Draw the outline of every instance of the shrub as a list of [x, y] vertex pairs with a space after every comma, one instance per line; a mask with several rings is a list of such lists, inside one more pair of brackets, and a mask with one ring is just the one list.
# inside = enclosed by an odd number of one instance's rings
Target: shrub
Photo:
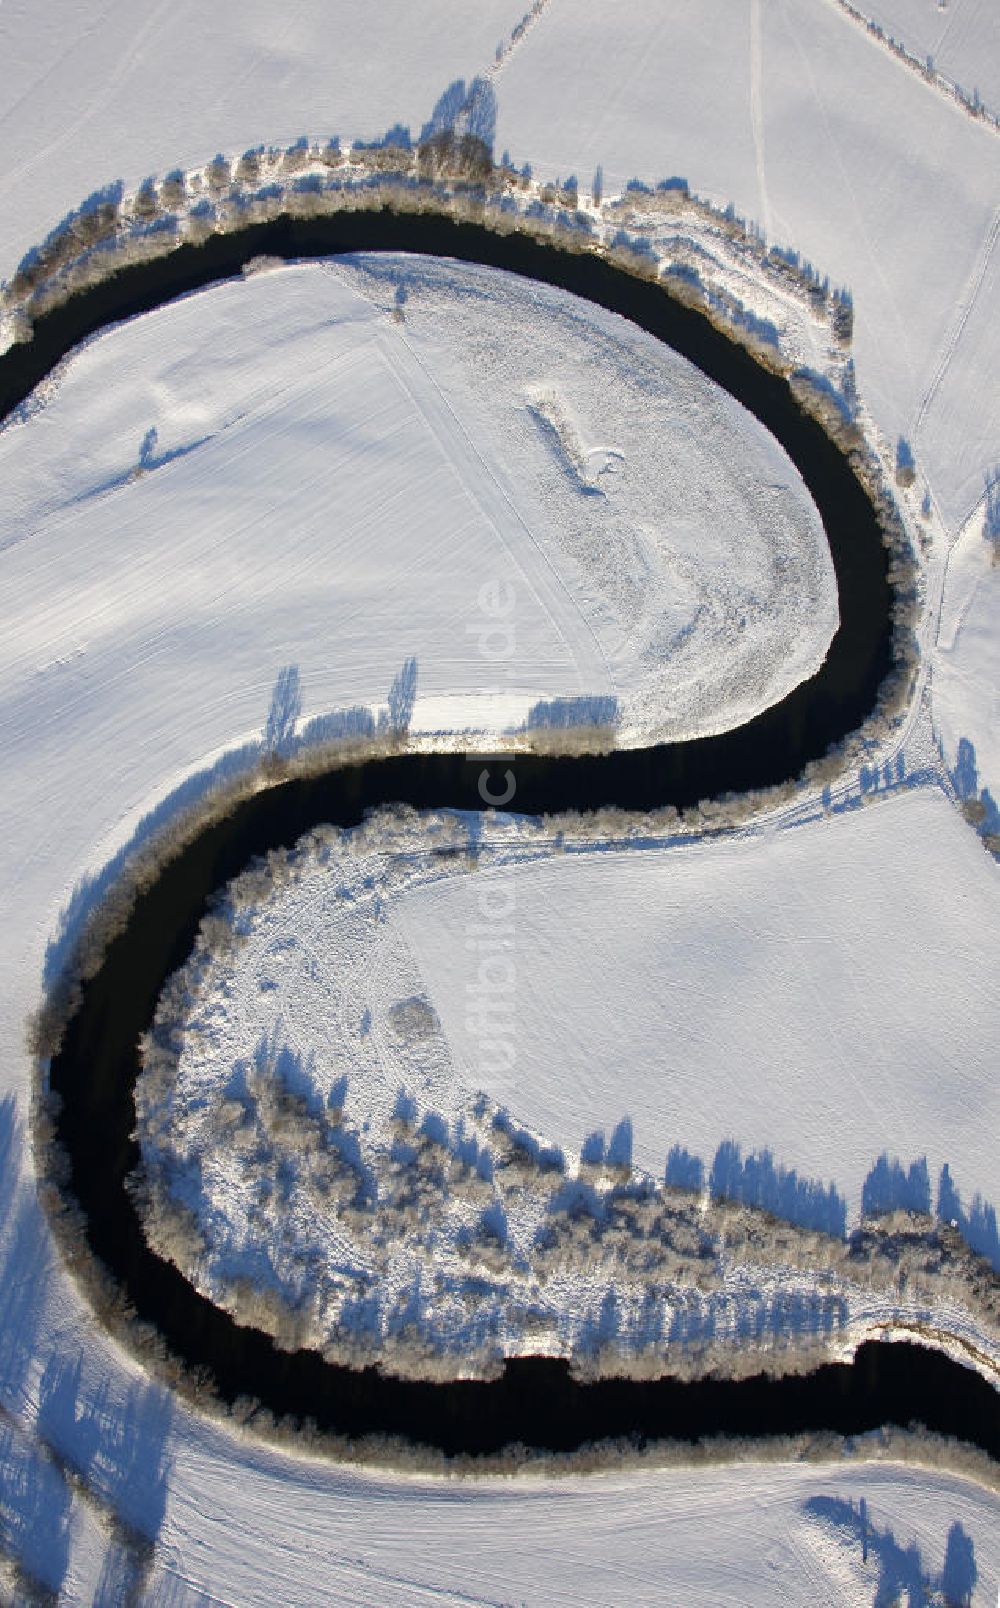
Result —
[[161, 198], [164, 205], [171, 208], [180, 208], [185, 203], [187, 192], [187, 185], [184, 173], [180, 170], [176, 169], [166, 175], [161, 186]]
[[205, 178], [210, 195], [219, 196], [228, 188], [231, 182], [231, 172], [229, 162], [220, 152], [214, 157], [205, 170]]

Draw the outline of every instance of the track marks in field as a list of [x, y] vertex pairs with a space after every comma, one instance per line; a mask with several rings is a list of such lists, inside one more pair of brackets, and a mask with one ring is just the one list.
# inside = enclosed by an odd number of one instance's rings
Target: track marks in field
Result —
[[912, 432], [914, 445], [918, 440], [930, 410], [950, 367], [979, 296], [1000, 235], [1000, 206], [995, 211], [978, 257], [974, 262], [962, 293], [957, 303], [954, 317], [929, 385], [920, 404]]
[[767, 186], [765, 163], [765, 129], [763, 108], [762, 33], [761, 0], [750, 0], [749, 80], [751, 124], [752, 128], [762, 227], [768, 240], [772, 234], [772, 219]]
[[[602, 668], [608, 692], [616, 696], [619, 690], [599, 637], [546, 548], [535, 533], [438, 382], [399, 326], [389, 326], [377, 332], [378, 350], [446, 462], [450, 463], [465, 493], [489, 528], [525, 587], [550, 622], [556, 637], [565, 641], [573, 661], [581, 671], [583, 687], [589, 686], [584, 664], [595, 656]], [[578, 640], [567, 641], [565, 627], [559, 623], [554, 609], [519, 563], [504, 534], [504, 525], [512, 520], [522, 529], [539, 558], [540, 574], [549, 576], [554, 590], [563, 592], [571, 602], [571, 617], [580, 624]], [[335, 267], [327, 266], [326, 271], [340, 278]], [[362, 292], [352, 285], [353, 293], [365, 300]], [[462, 473], [462, 462], [469, 465], [469, 473]]]
[[[832, 5], [863, 32], [873, 46], [889, 57], [899, 66], [919, 77], [934, 93], [970, 118], [995, 133], [1000, 132], [1000, 124], [991, 110], [987, 108], [985, 117], [979, 117], [968, 102], [966, 89], [948, 76], [936, 70], [929, 74], [925, 71], [923, 58], [912, 53], [903, 41], [897, 41], [899, 48], [894, 48], [891, 35], [884, 30], [879, 33], [873, 31], [874, 18], [849, 0], [827, 0]], [[954, 11], [938, 40], [934, 53], [935, 57], [941, 52], [956, 20]], [[944, 0], [938, 0], [943, 9]]]

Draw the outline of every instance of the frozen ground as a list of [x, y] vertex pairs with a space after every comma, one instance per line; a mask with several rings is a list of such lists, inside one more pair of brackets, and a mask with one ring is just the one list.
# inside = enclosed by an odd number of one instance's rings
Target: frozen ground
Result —
[[[488, 71], [498, 99], [497, 147], [549, 177], [576, 173], [584, 186], [601, 163], [609, 194], [637, 174], [649, 180], [682, 173], [695, 190], [758, 221], [774, 241], [793, 247], [855, 293], [859, 383], [885, 434], [910, 437], [942, 511], [953, 526], [971, 510], [1000, 437], [1000, 405], [996, 385], [1000, 332], [990, 310], [995, 300], [1000, 139], [919, 79], [830, 0], [741, 0], [707, 9], [697, 0], [678, 0], [653, 20], [643, 0], [618, 0], [612, 29], [600, 0], [552, 1], [496, 63], [525, 9], [523, 0], [458, 10], [441, 0], [414, 13], [396, 6], [364, 30], [309, 0], [280, 13], [254, 0], [203, 14], [185, 5], [138, 16], [121, 2], [93, 16], [65, 3], [59, 16], [7, 3], [0, 21], [0, 45], [8, 70], [0, 87], [0, 201], [5, 221], [0, 273], [10, 273], [23, 253], [98, 185], [206, 162], [213, 154], [309, 135], [372, 138], [399, 120], [417, 134], [446, 84]], [[942, 15], [953, 38], [967, 32], [969, 52], [990, 64], [989, 0], [955, 0]], [[907, 8], [918, 27], [932, 0], [913, 0]]]
[[[631, 1118], [637, 1162], [660, 1176], [670, 1147], [680, 1144], [710, 1165], [719, 1143], [731, 1138], [811, 1177], [835, 1182], [856, 1217], [868, 1169], [884, 1149], [908, 1163], [926, 1154], [933, 1177], [946, 1161], [969, 1189], [1000, 1196], [1000, 1169], [990, 1135], [1000, 1120], [1000, 1097], [988, 1072], [1000, 1051], [1000, 1025], [978, 959], [1000, 941], [996, 871], [944, 799], [930, 791], [779, 833], [668, 851], [568, 854], [512, 874], [512, 955], [516, 971], [516, 1061], [487, 1086], [521, 1121], [577, 1153], [588, 1133]], [[445, 880], [406, 894], [389, 913], [389, 930], [405, 937], [458, 1065], [468, 1077], [484, 1054], [468, 1004], [480, 960], [466, 938], [483, 895], [469, 878]]]
[[[565, 295], [494, 271], [395, 257], [275, 270], [202, 293], [100, 337], [68, 362], [43, 404], [0, 438], [0, 533], [11, 616], [4, 629], [6, 707], [30, 707], [29, 742], [41, 711], [99, 697], [104, 711], [120, 696], [124, 718], [169, 683], [174, 699], [226, 711], [219, 738], [251, 734], [279, 665], [296, 663], [306, 691], [305, 718], [338, 705], [378, 705], [404, 658], [418, 659], [417, 729], [497, 731], [524, 718], [535, 701], [563, 696], [618, 700], [623, 743], [703, 734], [743, 723], [820, 667], [837, 621], [836, 583], [823, 528], [802, 480], [770, 434], [689, 364], [621, 319]], [[482, 594], [501, 598], [502, 620], [482, 609]]]
[[201, 164], [218, 150], [233, 152], [315, 133], [372, 140], [398, 120], [418, 131], [446, 84], [482, 69], [523, 14], [523, 0], [486, 0], [472, 8], [435, 0], [416, 8], [393, 3], [359, 26], [358, 11], [321, 0], [297, 0], [279, 13], [265, 0], [224, 1], [207, 12], [192, 0], [139, 13], [125, 0], [97, 9], [61, 0], [41, 19], [26, 0], [4, 5], [0, 41], [4, 70], [0, 99], [0, 135], [4, 151], [0, 202], [5, 220], [1, 275], [62, 216], [96, 188], [119, 176], [131, 185], [149, 174]]
[[884, 432], [909, 437], [948, 522], [964, 517], [981, 493], [982, 475], [1000, 432], [995, 385], [999, 336], [991, 312], [995, 296], [1000, 138], [945, 101], [828, 0], [748, 0], [709, 12], [695, 0], [683, 0], [652, 24], [644, 0], [626, 0], [615, 8], [613, 41], [600, 0], [569, 7], [551, 4], [497, 77], [498, 143], [546, 174], [576, 172], [583, 183], [603, 163], [606, 187], [622, 185], [631, 176], [684, 175], [693, 188], [759, 222], [773, 241], [789, 244], [855, 293], [856, 356], [860, 386]]
[[[634, 1482], [610, 1476], [533, 1487], [491, 1482], [472, 1489], [297, 1475], [279, 1509], [270, 1507], [274, 1485], [252, 1466], [231, 1482], [217, 1481], [210, 1462], [196, 1446], [175, 1471], [179, 1487], [168, 1508], [166, 1536], [199, 1528], [210, 1545], [193, 1567], [194, 1583], [213, 1581], [248, 1607], [280, 1600], [306, 1608], [317, 1600], [311, 1555], [317, 1530], [326, 1536], [322, 1602], [383, 1607], [448, 1601], [457, 1604], [606, 1605], [738, 1602], [745, 1607], [891, 1601], [891, 1591], [918, 1593], [939, 1584], [954, 1524], [948, 1587], [970, 1589], [973, 1603], [992, 1608], [1000, 1569], [995, 1499], [943, 1476], [919, 1476], [891, 1468], [854, 1471], [744, 1467], [698, 1474], [643, 1474]], [[243, 1505], [273, 1521], [268, 1546], [240, 1534]], [[869, 1515], [869, 1544], [862, 1548], [861, 1502]]]
[[[105, 1602], [131, 1590], [144, 1561], [108, 1537], [107, 1514], [119, 1513], [160, 1541], [144, 1597], [172, 1604], [461, 1601], [611, 1602], [870, 1602], [939, 1582], [952, 1524], [974, 1541], [975, 1602], [992, 1608], [1000, 1585], [997, 1496], [940, 1475], [884, 1469], [739, 1468], [728, 1473], [572, 1481], [551, 1489], [385, 1482], [258, 1452], [206, 1427], [146, 1384], [107, 1341], [56, 1259], [34, 1200], [23, 1137], [13, 1136], [3, 1171], [0, 1398], [24, 1430], [0, 1426], [0, 1540], [73, 1603]], [[610, 189], [634, 174], [684, 173], [694, 187], [760, 221], [855, 292], [860, 382], [884, 432], [910, 434], [937, 506], [954, 529], [978, 498], [1000, 434], [995, 303], [998, 141], [922, 84], [837, 10], [812, 0], [706, 7], [680, 0], [661, 16], [642, 6], [551, 3], [493, 77], [500, 105], [499, 145], [540, 171], [577, 171], [584, 185], [600, 161]], [[447, 82], [484, 69], [526, 5], [391, 7], [365, 17], [325, 5], [189, 7], [33, 7], [8, 0], [0, 12], [0, 205], [4, 220], [0, 272], [9, 273], [24, 251], [96, 186], [307, 132], [376, 135], [399, 117], [416, 129]], [[274, 668], [262, 669], [251, 695], [244, 674], [214, 685], [154, 676], [157, 627], [89, 693], [73, 680], [33, 707], [34, 675], [82, 646], [41, 609], [18, 676], [25, 701], [0, 712], [6, 766], [0, 804], [0, 873], [6, 913], [0, 960], [0, 1065], [23, 1115], [30, 1074], [22, 1026], [37, 998], [45, 946], [75, 879], [126, 839], [137, 816], [190, 770], [261, 722]], [[56, 1479], [38, 1449], [37, 1426], [78, 1466], [105, 1503], [100, 1517]], [[805, 1508], [815, 1498], [858, 1505], [863, 1496], [871, 1512], [868, 1546], [842, 1507]], [[141, 417], [122, 463], [131, 468], [152, 418]], [[959, 1560], [948, 1580], [960, 1601], [971, 1576]], [[960, 1535], [950, 1556], [969, 1558]]]

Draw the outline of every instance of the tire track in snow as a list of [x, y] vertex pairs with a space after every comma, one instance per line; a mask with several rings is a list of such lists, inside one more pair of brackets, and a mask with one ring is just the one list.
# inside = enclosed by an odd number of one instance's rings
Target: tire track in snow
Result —
[[[873, 321], [867, 332], [879, 370], [890, 370], [893, 346], [904, 351], [911, 371], [915, 366], [908, 322], [898, 303], [898, 298], [884, 268], [882, 251], [870, 232], [864, 208], [853, 179], [850, 163], [841, 151], [835, 127], [817, 76], [809, 48], [803, 44], [787, 0], [777, 0], [782, 9], [784, 34], [793, 44], [799, 59], [804, 84], [808, 84], [818, 117], [824, 128], [827, 145], [843, 189], [843, 199], [853, 209], [858, 239], [867, 253], [872, 279], [877, 279], [884, 295], [886, 306], [894, 315], [894, 326], [882, 329]], [[836, 9], [840, 0], [828, 0]]]
[[956, 318], [950, 329], [930, 383], [919, 406], [912, 434], [915, 447], [929, 411], [944, 380], [978, 299], [1000, 234], [1000, 206], [995, 212], [978, 258], [973, 265], [957, 307]]
[[[162, 18], [176, 9], [172, 0], [160, 0], [138, 31], [125, 54], [116, 60], [113, 67], [100, 82], [73, 120], [72, 127], [78, 135], [113, 103], [118, 88], [141, 61], [147, 45], [152, 44]], [[69, 56], [78, 54], [83, 41], [89, 39], [101, 25], [109, 13], [102, 13], [97, 22], [87, 29], [60, 53], [57, 59], [29, 89], [25, 90], [4, 116], [3, 123], [9, 122], [28, 99], [37, 97], [38, 87], [57, 74]], [[12, 181], [43, 167], [54, 157], [70, 132], [69, 128], [62, 128], [43, 146], [35, 150], [22, 162], [8, 170], [3, 177], [3, 188], [8, 189]]]
[[[376, 339], [386, 364], [453, 470], [470, 501], [495, 535], [498, 543], [540, 610], [550, 621], [556, 640], [563, 642], [576, 668], [589, 657], [585, 642], [571, 640], [567, 627], [571, 619], [579, 623], [581, 637], [590, 639], [595, 657], [603, 667], [607, 692], [617, 697], [618, 689], [610, 664], [592, 622], [588, 620], [565, 579], [499, 479], [493, 466], [486, 460], [438, 382], [401, 330], [378, 330]], [[538, 556], [542, 573], [549, 573], [554, 590], [563, 592], [569, 600], [570, 614], [561, 622], [553, 606], [543, 597], [537, 583], [530, 578], [504, 535], [505, 516], [520, 526]], [[463, 446], [463, 457], [474, 464], [480, 474], [467, 477], [454, 470], [456, 438]], [[406, 359], [420, 374], [423, 395], [419, 397], [403, 371]], [[597, 691], [583, 676], [580, 693], [590, 695]], [[350, 285], [352, 292], [365, 301], [369, 301], [356, 286]], [[326, 270], [340, 279], [335, 267], [327, 266]], [[402, 363], [400, 348], [406, 354]]]
[[765, 130], [763, 110], [762, 37], [761, 0], [750, 0], [749, 72], [750, 110], [762, 227], [767, 238], [772, 237], [772, 218], [767, 186], [765, 163]]

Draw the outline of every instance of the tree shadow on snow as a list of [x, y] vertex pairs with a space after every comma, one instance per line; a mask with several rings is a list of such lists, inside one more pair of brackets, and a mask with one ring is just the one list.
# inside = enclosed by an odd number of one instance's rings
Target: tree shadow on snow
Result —
[[978, 1193], [974, 1194], [968, 1212], [964, 1208], [949, 1166], [945, 1164], [941, 1171], [938, 1189], [937, 1213], [941, 1219], [954, 1225], [974, 1252], [988, 1260], [995, 1271], [1000, 1272], [1000, 1235], [995, 1207]]
[[[862, 1194], [862, 1211], [865, 1216], [880, 1216], [899, 1210], [930, 1216], [932, 1209], [932, 1190], [926, 1158], [921, 1157], [906, 1168], [897, 1160], [883, 1153], [874, 1164], [864, 1182]], [[971, 1250], [989, 1261], [995, 1271], [1000, 1272], [1000, 1234], [995, 1206], [976, 1192], [966, 1211], [949, 1165], [945, 1163], [940, 1173], [937, 1197], [937, 1217], [957, 1228]]]
[[614, 730], [619, 722], [620, 710], [617, 698], [612, 695], [591, 695], [587, 696], [560, 697], [536, 702], [527, 713], [522, 729], [527, 731], [548, 730], [563, 730], [594, 726]]
[[948, 1530], [942, 1569], [938, 1573], [925, 1567], [919, 1547], [914, 1542], [904, 1548], [896, 1541], [892, 1528], [873, 1525], [865, 1498], [856, 1507], [852, 1501], [818, 1495], [805, 1501], [804, 1512], [841, 1540], [857, 1544], [862, 1564], [870, 1564], [878, 1574], [871, 1608], [890, 1608], [904, 1601], [916, 1607], [932, 1601], [942, 1601], [946, 1608], [969, 1608], [978, 1578], [973, 1541], [958, 1520]]
[[41, 1438], [68, 1474], [80, 1479], [109, 1524], [112, 1543], [105, 1561], [100, 1602], [142, 1601], [165, 1513], [170, 1469], [168, 1443], [174, 1409], [168, 1392], [153, 1382], [138, 1380], [121, 1389], [122, 1382], [105, 1375], [92, 1382], [85, 1377], [83, 1359], [52, 1353], [40, 1379], [37, 1424]]
[[[799, 1177], [796, 1171], [776, 1164], [769, 1149], [743, 1157], [740, 1144], [726, 1139], [717, 1149], [709, 1179], [709, 1187], [713, 1197], [737, 1202], [766, 1211], [793, 1224], [842, 1238], [846, 1232], [847, 1202], [834, 1185]], [[694, 1158], [688, 1158], [689, 1168]]]
[[931, 1188], [926, 1157], [921, 1157], [905, 1169], [898, 1160], [883, 1152], [876, 1161], [864, 1181], [862, 1189], [862, 1212], [864, 1216], [875, 1216], [901, 1210], [927, 1215], [931, 1209]]
[[1000, 835], [1000, 807], [987, 787], [981, 787], [975, 746], [968, 738], [962, 737], [959, 742], [955, 766], [950, 773], [953, 786], [966, 818], [990, 847]]
[[24, 1595], [14, 1601], [56, 1602], [68, 1570], [71, 1537], [72, 1493], [55, 1463], [24, 1433], [0, 1416], [0, 1551], [13, 1561], [23, 1577]]
[[46, 947], [42, 979], [47, 990], [56, 987], [72, 964], [75, 952], [86, 925], [125, 870], [131, 859], [184, 813], [203, 803], [213, 792], [254, 770], [269, 754], [283, 758], [342, 740], [370, 739], [391, 726], [398, 736], [408, 728], [416, 693], [417, 660], [407, 658], [390, 687], [388, 708], [382, 709], [377, 720], [368, 706], [355, 706], [319, 715], [298, 729], [301, 706], [301, 680], [297, 665], [282, 666], [275, 682], [261, 736], [223, 753], [214, 763], [189, 775], [140, 820], [127, 842], [96, 873], [88, 873], [78, 881], [60, 916], [57, 931]]

